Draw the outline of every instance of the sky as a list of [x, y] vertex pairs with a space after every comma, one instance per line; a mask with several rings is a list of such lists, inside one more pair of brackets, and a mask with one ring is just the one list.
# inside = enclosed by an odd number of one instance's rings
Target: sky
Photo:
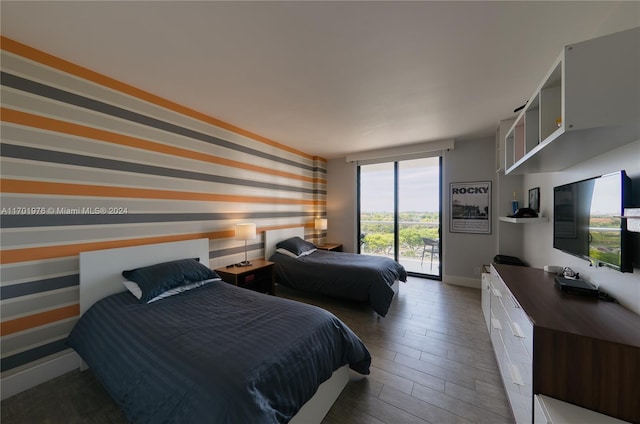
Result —
[[[404, 161], [400, 162], [399, 180], [400, 192], [399, 208], [400, 212], [414, 211], [439, 212], [439, 157]], [[366, 165], [361, 166], [361, 212], [393, 212], [393, 163], [382, 163], [384, 164]]]
[[591, 214], [604, 215], [620, 215], [622, 203], [621, 194], [621, 180], [619, 172], [595, 180], [595, 183], [591, 207]]

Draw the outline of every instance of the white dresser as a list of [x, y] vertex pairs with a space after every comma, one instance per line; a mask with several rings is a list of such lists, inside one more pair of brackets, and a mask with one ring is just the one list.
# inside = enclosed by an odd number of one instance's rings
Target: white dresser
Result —
[[640, 316], [614, 303], [562, 293], [554, 285], [553, 276], [540, 269], [493, 264], [488, 279], [483, 275], [482, 304], [496, 358], [512, 410], [517, 423], [579, 423], [588, 422], [601, 423], [640, 422], [640, 366]]

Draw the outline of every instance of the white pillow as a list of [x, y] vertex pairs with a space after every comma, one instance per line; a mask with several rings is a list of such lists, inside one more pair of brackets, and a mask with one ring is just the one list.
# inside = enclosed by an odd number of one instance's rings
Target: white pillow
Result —
[[137, 283], [134, 282], [129, 280], [124, 280], [123, 283], [128, 290], [139, 300], [142, 296], [142, 292], [140, 288]]
[[316, 251], [318, 249], [314, 248], [309, 250], [308, 250], [301, 253], [298, 257], [300, 257], [308, 255]]
[[278, 248], [277, 247], [276, 252], [295, 258], [297, 258], [308, 255], [316, 251], [318, 249], [311, 249], [303, 252], [299, 255], [295, 255], [295, 253], [283, 248]]
[[[217, 279], [212, 279], [196, 282], [191, 283], [173, 288], [164, 292], [148, 301], [147, 304], [186, 291], [199, 287], [209, 283], [222, 280], [219, 278], [215, 278]], [[142, 296], [142, 292], [137, 283], [126, 279], [123, 283], [128, 290], [139, 300]]]
[[296, 254], [286, 249], [282, 248], [278, 248], [277, 247], [276, 252], [279, 253], [295, 258], [298, 256]]

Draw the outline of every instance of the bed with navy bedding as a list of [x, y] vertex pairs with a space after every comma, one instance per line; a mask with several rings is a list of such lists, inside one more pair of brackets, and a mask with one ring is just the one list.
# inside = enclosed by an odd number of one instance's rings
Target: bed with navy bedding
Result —
[[387, 314], [397, 289], [397, 281], [406, 281], [407, 273], [403, 266], [390, 258], [384, 257], [322, 250], [317, 248], [311, 243], [303, 240], [298, 236], [288, 237], [295, 233], [296, 229], [290, 229], [294, 232], [279, 232], [275, 235], [267, 232], [267, 240], [268, 260], [276, 263], [276, 283], [293, 288], [318, 293], [338, 298], [369, 303], [374, 311], [383, 317]]
[[123, 291], [90, 301], [68, 339], [68, 343], [83, 359], [132, 422], [141, 423], [287, 423], [338, 368], [345, 365], [362, 374], [368, 374], [371, 357], [361, 340], [338, 318], [321, 308], [236, 287], [214, 279], [205, 284], [160, 300], [144, 303], [129, 291]]

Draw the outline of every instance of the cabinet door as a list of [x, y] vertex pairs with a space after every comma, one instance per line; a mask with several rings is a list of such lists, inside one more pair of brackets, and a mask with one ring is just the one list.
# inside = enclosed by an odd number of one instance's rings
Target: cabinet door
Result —
[[241, 287], [263, 293], [271, 294], [272, 288], [272, 277], [273, 267], [270, 266], [257, 269], [253, 272], [242, 275], [239, 279], [238, 284]]

